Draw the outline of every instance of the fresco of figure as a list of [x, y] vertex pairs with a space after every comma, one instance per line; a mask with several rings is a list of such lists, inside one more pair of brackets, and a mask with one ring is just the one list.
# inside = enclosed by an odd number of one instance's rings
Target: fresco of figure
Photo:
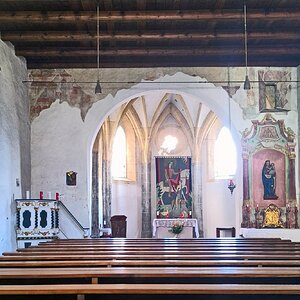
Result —
[[262, 169], [262, 181], [264, 189], [264, 198], [265, 200], [272, 199], [278, 199], [278, 197], [276, 194], [276, 173], [275, 164], [270, 162], [270, 160], [266, 160]]

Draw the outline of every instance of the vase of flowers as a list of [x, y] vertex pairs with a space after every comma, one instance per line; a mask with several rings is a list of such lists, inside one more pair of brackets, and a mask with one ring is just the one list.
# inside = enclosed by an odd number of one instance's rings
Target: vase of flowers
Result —
[[184, 226], [184, 222], [180, 221], [174, 221], [169, 231], [175, 235], [174, 237], [177, 238], [178, 236], [182, 231]]

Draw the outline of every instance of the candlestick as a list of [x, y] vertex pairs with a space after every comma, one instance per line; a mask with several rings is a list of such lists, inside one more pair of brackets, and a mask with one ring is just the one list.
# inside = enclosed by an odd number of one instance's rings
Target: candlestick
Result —
[[26, 191], [26, 199], [30, 199], [30, 191]]
[[48, 192], [48, 199], [51, 199], [52, 197], [51, 192]]

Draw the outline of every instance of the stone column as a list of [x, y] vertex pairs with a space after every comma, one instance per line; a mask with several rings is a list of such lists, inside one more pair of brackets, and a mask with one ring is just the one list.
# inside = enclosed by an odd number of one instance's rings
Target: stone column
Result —
[[192, 162], [192, 175], [193, 173], [192, 182], [192, 186], [193, 192], [192, 190], [193, 198], [193, 218], [196, 218], [198, 221], [199, 229], [199, 233], [200, 237], [203, 237], [203, 207], [202, 186], [202, 168], [200, 162]]
[[110, 221], [111, 215], [111, 170], [110, 161], [103, 159], [102, 164], [102, 185], [103, 205], [103, 222], [106, 225], [103, 227], [111, 227]]
[[98, 168], [98, 151], [93, 150], [92, 155], [92, 190], [91, 217], [91, 236], [92, 238], [96, 238], [100, 237], [99, 224], [99, 199], [98, 195], [99, 191]]
[[141, 237], [144, 238], [150, 238], [152, 235], [151, 214], [151, 163], [149, 162], [144, 163], [144, 161], [141, 165], [141, 173], [142, 195], [142, 228]]

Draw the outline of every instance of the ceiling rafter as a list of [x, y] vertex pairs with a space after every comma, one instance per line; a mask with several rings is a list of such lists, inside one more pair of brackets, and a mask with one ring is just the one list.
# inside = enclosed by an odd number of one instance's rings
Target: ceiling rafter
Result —
[[[100, 45], [101, 67], [148, 67], [211, 66], [222, 67], [243, 65], [244, 18], [243, 5], [240, 0], [193, 1], [189, 0], [173, 0], [171, 8], [168, 1], [136, 0], [100, 0]], [[28, 68], [97, 68], [96, 51], [97, 32], [96, 27], [97, 16], [96, 9], [97, 0], [53, 0], [49, 1], [39, 0], [2, 0], [0, 4], [0, 24], [1, 40], [11, 42], [15, 49], [16, 54], [26, 58]], [[247, 0], [247, 32], [249, 59], [249, 66], [298, 66], [300, 62], [299, 58], [300, 38], [300, 0]]]
[[[137, 55], [142, 56], [150, 56], [154, 55], [167, 56], [171, 55], [171, 56], [194, 55], [194, 56], [205, 55], [211, 56], [214, 55], [220, 56], [221, 55], [244, 55], [244, 50], [241, 48], [237, 48], [233, 50], [230, 48], [225, 49], [221, 48], [215, 49], [217, 48], [194, 49], [190, 47], [175, 49], [162, 48], [152, 49], [141, 49], [137, 48], [125, 49], [121, 49], [101, 50], [100, 56], [109, 56], [113, 55], [120, 56], [133, 56]], [[52, 56], [55, 57], [59, 55], [67, 57], [70, 56], [84, 56], [88, 57], [91, 56], [95, 57], [97, 53], [97, 50], [82, 49], [78, 49], [74, 48], [62, 50], [63, 49], [50, 49], [21, 49], [16, 52], [20, 56], [43, 56], [48, 57]], [[251, 49], [251, 55], [274, 54], [280, 54], [284, 55], [299, 54], [300, 56], [300, 46], [289, 48], [289, 52], [287, 53], [285, 47], [269, 48], [264, 48], [256, 47]]]
[[[132, 34], [128, 33], [109, 34], [101, 33], [100, 40], [119, 40], [123, 41], [150, 40], [162, 40], [169, 39], [180, 40], [215, 39], [223, 39], [240, 40], [244, 38], [244, 34], [242, 33], [225, 32], [219, 33], [216, 32], [212, 33], [201, 32], [185, 33], [164, 33], [159, 32], [155, 33]], [[93, 40], [97, 37], [95, 34], [87, 32], [67, 31], [60, 32], [54, 31], [40, 32], [36, 31], [32, 32], [29, 31], [25, 32], [2, 32], [1, 37], [4, 39], [12, 41], [63, 41], [80, 41]], [[247, 37], [249, 40], [254, 39], [276, 39], [281, 40], [300, 39], [299, 32], [286, 32], [282, 31], [280, 32], [252, 32], [248, 33]]]
[[[172, 11], [168, 10], [164, 11], [100, 11], [100, 22], [127, 22], [162, 21], [187, 21], [196, 20], [200, 21], [219, 20], [243, 20], [243, 11], [241, 6], [240, 11], [228, 11], [224, 10], [216, 11], [211, 11], [207, 10], [203, 11], [180, 11], [176, 10]], [[10, 23], [12, 17], [14, 22], [15, 23], [62, 23], [85, 22], [91, 22], [95, 23], [97, 18], [96, 12], [92, 10], [78, 12], [70, 11], [41, 12], [39, 11], [4, 11], [0, 12], [0, 23]], [[280, 20], [284, 18], [291, 22], [300, 20], [300, 11], [275, 11], [267, 12], [260, 10], [256, 11], [250, 11], [247, 15], [248, 20], [254, 19], [271, 20]]]

